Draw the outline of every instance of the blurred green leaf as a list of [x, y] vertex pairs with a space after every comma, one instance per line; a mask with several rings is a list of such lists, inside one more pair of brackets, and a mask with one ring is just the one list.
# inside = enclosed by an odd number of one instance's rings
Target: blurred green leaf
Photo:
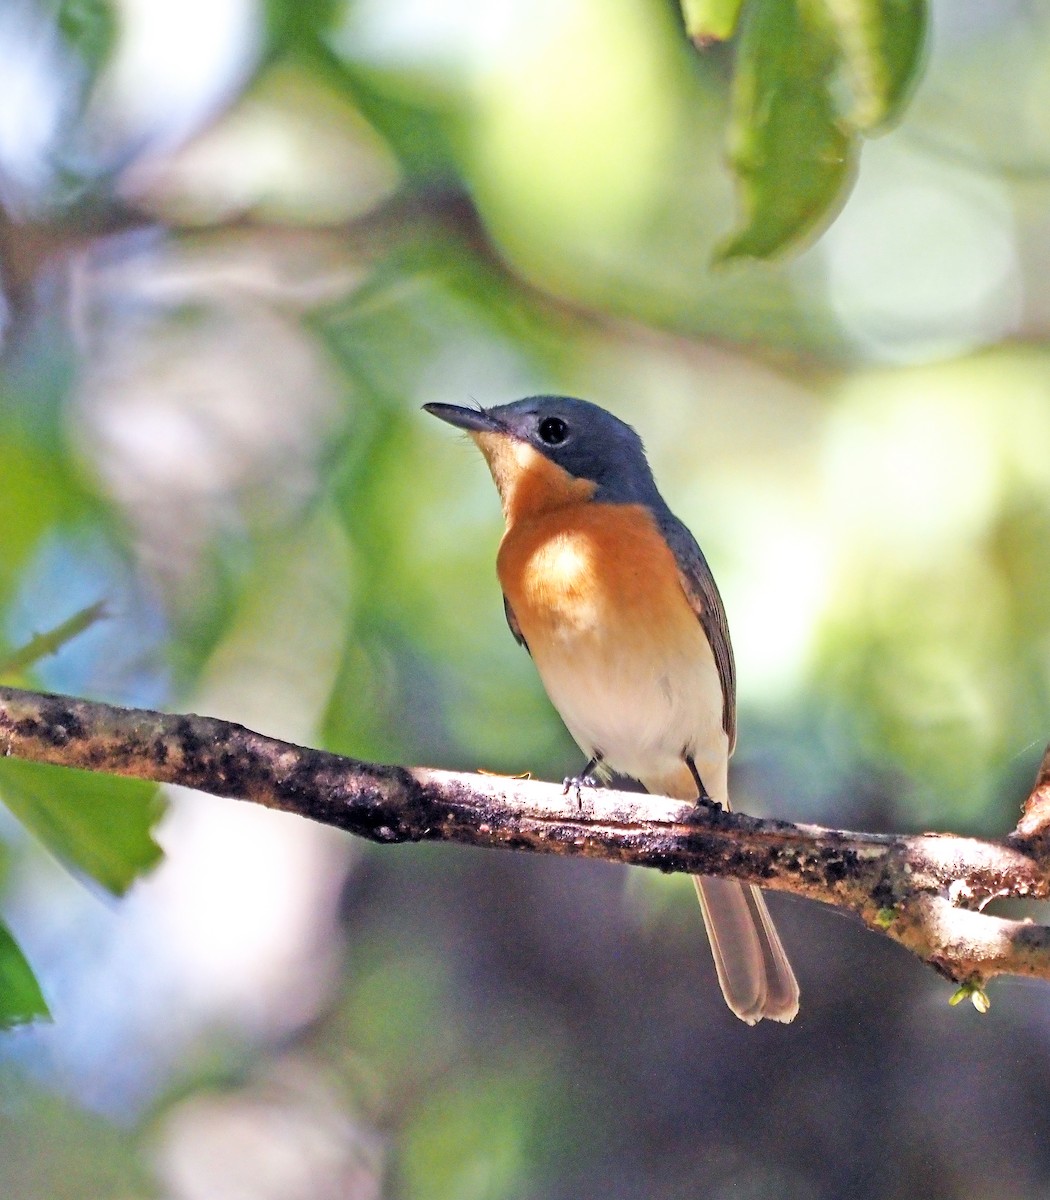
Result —
[[304, 50], [309, 53], [323, 47], [326, 38], [344, 8], [339, 0], [264, 0], [263, 11], [267, 36], [275, 56], [289, 51]]
[[752, 0], [745, 14], [734, 79], [728, 155], [739, 182], [744, 222], [715, 252], [715, 262], [738, 258], [765, 258], [774, 255], [830, 219], [846, 193], [852, 174], [851, 133], [837, 111], [832, 92], [839, 50], [830, 26], [807, 0]]
[[853, 104], [848, 114], [849, 122], [861, 131], [872, 132], [889, 124], [898, 118], [919, 74], [928, 23], [926, 0], [823, 0], [835, 31], [853, 96]]
[[384, 1074], [390, 1084], [411, 1074], [427, 1077], [431, 1072], [442, 1071], [458, 1050], [456, 1030], [439, 1016], [449, 1010], [454, 986], [449, 974], [449, 966], [433, 946], [398, 941], [395, 951], [377, 939], [374, 944], [355, 946], [351, 988], [345, 1000], [346, 1023], [342, 1033], [346, 1043]]
[[36, 635], [9, 655], [6, 660], [0, 661], [0, 677], [22, 671], [45, 657], [55, 654], [66, 644], [106, 615], [105, 601], [99, 601], [80, 610], [68, 619], [45, 633]]
[[156, 1181], [127, 1126], [88, 1109], [77, 1100], [44, 1083], [36, 1084], [22, 1075], [7, 1094], [0, 1097], [0, 1194], [7, 1200], [133, 1200], [148, 1200], [160, 1194]]
[[49, 1018], [50, 1014], [39, 985], [26, 959], [7, 927], [0, 921], [0, 1030], [35, 1020]]
[[174, 606], [172, 614], [172, 637], [169, 649], [169, 661], [173, 671], [175, 693], [184, 694], [192, 688], [208, 660], [227, 633], [248, 590], [254, 585], [258, 550], [253, 538], [224, 531], [202, 551], [200, 573], [190, 603]]
[[327, 45], [312, 47], [313, 62], [327, 82], [346, 94], [395, 155], [403, 171], [416, 184], [457, 190], [459, 174], [454, 118], [458, 109], [451, 99], [438, 100], [432, 92], [413, 84], [410, 78], [393, 77], [387, 72], [370, 69], [367, 65], [340, 56], [338, 49]]
[[57, 457], [41, 451], [21, 436], [0, 437], [0, 526], [3, 552], [0, 556], [0, 605], [14, 585], [21, 567], [30, 556], [39, 538], [71, 509], [71, 487], [67, 486], [69, 466]]
[[401, 1166], [405, 1196], [413, 1200], [491, 1200], [527, 1194], [530, 1177], [530, 1138], [538, 1102], [536, 1080], [509, 1072], [497, 1077], [458, 1078], [451, 1088], [431, 1094], [423, 1111], [408, 1129]]
[[54, 854], [69, 865], [86, 873], [115, 895], [122, 895], [138, 875], [155, 865], [162, 855], [150, 832], [165, 810], [157, 786], [145, 781], [4, 758], [0, 762], [0, 796], [7, 807]]
[[112, 4], [107, 0], [61, 0], [57, 16], [59, 28], [64, 37], [82, 58], [94, 76], [106, 61], [116, 41], [118, 30], [118, 24]]
[[687, 34], [696, 43], [703, 45], [709, 42], [726, 40], [732, 36], [736, 27], [743, 0], [681, 0], [681, 6]]

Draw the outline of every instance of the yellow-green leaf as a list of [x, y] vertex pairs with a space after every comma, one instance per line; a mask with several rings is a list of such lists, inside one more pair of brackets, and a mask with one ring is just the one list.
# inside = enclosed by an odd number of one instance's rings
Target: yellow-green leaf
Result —
[[38, 982], [17, 943], [5, 925], [0, 921], [0, 1030], [39, 1019], [47, 1019], [50, 1015]]
[[852, 179], [854, 154], [850, 130], [838, 114], [832, 92], [839, 48], [824, 14], [805, 0], [751, 0], [745, 13], [734, 79], [728, 156], [737, 177], [743, 219], [739, 227], [716, 251], [716, 261], [745, 257], [766, 258], [776, 255], [832, 218]]
[[157, 785], [145, 781], [22, 761], [9, 758], [0, 760], [0, 798], [16, 818], [64, 863], [89, 875], [114, 894], [123, 894], [136, 877], [156, 864], [162, 853], [150, 832], [164, 811]]
[[971, 982], [960, 985], [956, 991], [949, 999], [949, 1005], [954, 1007], [963, 1001], [969, 999], [977, 1011], [983, 1015], [990, 1011], [990, 1000], [980, 984]]
[[681, 6], [687, 34], [697, 45], [705, 45], [714, 41], [724, 41], [732, 36], [736, 28], [743, 0], [681, 0]]
[[854, 100], [847, 119], [857, 128], [869, 133], [893, 123], [899, 116], [919, 75], [927, 31], [928, 17], [926, 0], [822, 0], [834, 30]]

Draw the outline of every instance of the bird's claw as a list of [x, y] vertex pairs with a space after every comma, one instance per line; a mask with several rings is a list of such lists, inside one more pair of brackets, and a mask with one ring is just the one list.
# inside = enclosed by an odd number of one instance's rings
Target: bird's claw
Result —
[[565, 777], [563, 781], [563, 795], [568, 795], [571, 789], [575, 789], [578, 808], [582, 811], [583, 805], [581, 789], [585, 788], [592, 789], [600, 787], [600, 781], [593, 776], [586, 774]]

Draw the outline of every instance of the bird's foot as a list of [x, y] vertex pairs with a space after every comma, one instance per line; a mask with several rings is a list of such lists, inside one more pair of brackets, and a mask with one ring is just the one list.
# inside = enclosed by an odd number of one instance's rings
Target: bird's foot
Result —
[[578, 775], [563, 778], [563, 795], [568, 795], [571, 789], [575, 789], [578, 809], [582, 810], [583, 806], [581, 788], [595, 789], [601, 786], [600, 782], [592, 773], [601, 760], [601, 756], [595, 756], [588, 763], [582, 772]]
[[563, 780], [563, 794], [568, 794], [569, 790], [573, 788], [597, 788], [601, 786], [600, 781], [595, 777], [590, 775], [580, 774], [582, 775], [566, 777]]
[[563, 781], [563, 794], [568, 795], [571, 789], [575, 789], [578, 810], [582, 811], [583, 807], [582, 793], [581, 788], [594, 789], [601, 787], [600, 781], [592, 775], [582, 774], [578, 776], [566, 777]]
[[690, 754], [685, 753], [682, 758], [688, 768], [697, 787], [698, 795], [695, 806], [719, 810], [723, 808], [722, 804], [711, 797], [700, 776], [693, 758]]

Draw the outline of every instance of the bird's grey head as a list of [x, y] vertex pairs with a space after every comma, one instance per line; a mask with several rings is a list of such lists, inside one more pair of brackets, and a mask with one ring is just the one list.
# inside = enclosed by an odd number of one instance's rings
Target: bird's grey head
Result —
[[633, 428], [596, 404], [569, 397], [540, 395], [487, 409], [469, 409], [440, 404], [425, 405], [427, 412], [474, 433], [501, 433], [530, 446], [573, 477], [596, 484], [595, 499], [616, 503], [654, 503], [660, 500], [640, 437]]

